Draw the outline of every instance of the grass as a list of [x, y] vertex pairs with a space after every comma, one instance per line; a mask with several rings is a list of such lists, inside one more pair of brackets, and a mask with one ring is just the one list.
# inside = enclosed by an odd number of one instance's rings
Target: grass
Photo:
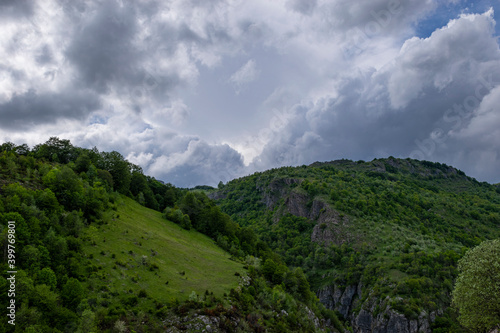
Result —
[[93, 264], [99, 268], [93, 278], [89, 279], [89, 285], [95, 292], [96, 297], [107, 297], [102, 295], [102, 291], [123, 295], [137, 295], [141, 289], [145, 290], [151, 301], [155, 300], [164, 303], [176, 298], [180, 301], [187, 300], [193, 291], [200, 295], [209, 290], [219, 297], [238, 285], [238, 278], [234, 272], [244, 273], [243, 265], [229, 259], [230, 255], [218, 247], [210, 238], [193, 230], [188, 231], [163, 218], [160, 213], [142, 206], [128, 198], [122, 196], [121, 201], [117, 203], [118, 209], [110, 212], [109, 222], [96, 228], [89, 228], [88, 235], [84, 250]]

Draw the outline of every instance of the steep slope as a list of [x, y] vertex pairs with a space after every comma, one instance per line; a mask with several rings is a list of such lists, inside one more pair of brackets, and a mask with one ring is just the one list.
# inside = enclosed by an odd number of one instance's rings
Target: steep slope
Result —
[[155, 290], [150, 296], [160, 302], [168, 302], [175, 298], [180, 301], [185, 301], [193, 291], [200, 296], [209, 290], [219, 297], [238, 286], [238, 278], [235, 273], [244, 273], [243, 265], [229, 259], [230, 255], [215, 245], [213, 240], [194, 230], [185, 230], [172, 222], [165, 220], [160, 212], [149, 209], [126, 197], [121, 197], [117, 211], [112, 213], [112, 217], [108, 223], [88, 230], [88, 239], [83, 249], [91, 259], [92, 264], [99, 267], [99, 273], [91, 283], [99, 284], [99, 279], [105, 279], [102, 285], [107, 287], [111, 293], [127, 294], [129, 289]]
[[288, 167], [270, 170], [232, 181], [210, 195], [239, 224], [250, 228], [286, 259], [288, 265], [301, 267], [307, 272], [313, 288], [326, 306], [338, 311], [355, 332], [445, 332], [461, 329], [455, 324], [455, 314], [449, 307], [457, 261], [469, 247], [479, 244], [482, 240], [500, 237], [500, 190], [495, 186], [478, 182], [456, 169], [439, 163], [389, 158], [370, 162], [342, 160], [293, 168]]
[[203, 332], [336, 332], [345, 330], [333, 312], [327, 309], [314, 297], [304, 272], [299, 268], [290, 270], [279, 256], [249, 230], [238, 225], [200, 190], [179, 189], [144, 175], [140, 167], [127, 161], [117, 152], [103, 152], [75, 147], [67, 140], [52, 139], [31, 149], [26, 145], [0, 144], [0, 245], [6, 254], [0, 266], [4, 272], [15, 270], [10, 280], [0, 280], [0, 305], [10, 313], [0, 319], [0, 332]]

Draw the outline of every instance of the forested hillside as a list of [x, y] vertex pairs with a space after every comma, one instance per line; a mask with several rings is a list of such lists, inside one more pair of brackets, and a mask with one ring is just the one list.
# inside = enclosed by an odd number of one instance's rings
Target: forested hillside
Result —
[[[258, 173], [222, 184], [209, 194], [234, 221], [252, 231], [282, 257], [288, 266], [302, 268], [310, 281], [312, 289], [327, 307], [335, 310], [340, 318], [355, 332], [463, 332], [457, 321], [457, 310], [450, 307], [451, 294], [457, 274], [457, 263], [467, 250], [488, 239], [500, 238], [500, 190], [498, 186], [478, 182], [455, 168], [442, 164], [423, 161], [390, 158], [368, 162], [343, 160], [298, 167], [285, 167]], [[273, 266], [269, 258], [263, 265]], [[268, 275], [280, 274], [275, 270], [271, 270]], [[253, 245], [242, 243], [244, 247]]]
[[3, 273], [14, 278], [0, 280], [0, 305], [5, 311], [0, 320], [0, 332], [304, 332], [334, 332], [345, 330], [333, 311], [326, 309], [311, 291], [309, 283], [301, 267], [289, 268], [282, 257], [250, 228], [242, 227], [221, 210], [205, 193], [206, 187], [190, 190], [177, 188], [144, 175], [140, 167], [129, 162], [117, 152], [103, 152], [75, 147], [67, 140], [53, 138], [34, 147], [9, 143], [0, 144], [0, 238], [4, 256], [0, 266]]

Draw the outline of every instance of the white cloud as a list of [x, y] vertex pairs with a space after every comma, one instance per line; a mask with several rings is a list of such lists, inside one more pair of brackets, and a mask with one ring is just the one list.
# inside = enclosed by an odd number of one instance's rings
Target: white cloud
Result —
[[[256, 169], [287, 164], [294, 165], [338, 158], [369, 159], [380, 156], [380, 154], [404, 157], [412, 156], [449, 163], [476, 174], [479, 178], [492, 180], [499, 176], [479, 165], [486, 160], [498, 170], [500, 160], [494, 160], [495, 156], [500, 156], [498, 142], [500, 142], [496, 108], [498, 91], [492, 88], [500, 82], [500, 54], [493, 29], [494, 25], [490, 12], [463, 16], [426, 39], [412, 38], [405, 43], [400, 54], [391, 64], [379, 70], [358, 71], [333, 80], [335, 89], [331, 94], [327, 92], [301, 104], [295, 117], [282, 132], [277, 133], [267, 144], [262, 154], [253, 161]], [[448, 136], [448, 131], [457, 124], [460, 131], [456, 136]], [[474, 159], [456, 159], [454, 155], [471, 156], [473, 150], [478, 157]], [[460, 112], [455, 110], [455, 105], [463, 106]], [[479, 107], [476, 111], [466, 109]]]
[[246, 63], [234, 73], [233, 73], [229, 79], [229, 81], [234, 85], [236, 93], [239, 94], [244, 87], [251, 82], [256, 80], [259, 76], [260, 72], [257, 67], [255, 60], [251, 59]]
[[445, 27], [437, 30], [428, 38], [423, 39], [417, 38], [412, 38], [405, 42], [396, 63], [397, 69], [389, 81], [389, 88], [391, 96], [391, 105], [395, 108], [404, 108], [412, 100], [419, 97], [426, 85], [441, 89], [460, 78], [462, 72], [476, 69], [470, 67], [482, 63], [498, 59], [498, 45], [495, 39], [490, 37], [494, 34], [494, 23], [491, 10], [483, 14], [476, 14], [462, 15], [459, 19], [453, 20]]
[[[245, 1], [241, 0], [143, 2], [64, 1], [36, 2], [18, 1], [0, 5], [0, 139], [36, 144], [54, 135], [71, 139], [75, 144], [107, 150], [117, 150], [155, 176], [183, 186], [210, 183], [264, 168], [338, 158], [368, 159], [387, 154], [404, 157], [421, 148], [416, 142], [434, 142], [438, 128], [446, 135], [446, 142], [434, 145], [433, 153], [423, 154], [425, 158], [452, 161], [480, 177], [493, 178], [494, 172], [478, 167], [476, 161], [485, 161], [498, 168], [497, 113], [494, 108], [498, 93], [493, 87], [484, 90], [472, 109], [457, 117], [454, 104], [463, 105], [467, 96], [474, 96], [478, 81], [491, 75], [494, 82], [500, 81], [499, 53], [493, 11], [456, 17], [427, 38], [414, 37], [419, 22], [447, 9], [448, 2], [400, 0]], [[478, 151], [473, 159], [466, 149]]]
[[452, 131], [452, 136], [471, 145], [470, 150], [493, 151], [500, 156], [500, 147], [494, 144], [495, 143], [500, 142], [500, 111], [498, 107], [500, 104], [500, 86], [496, 86], [486, 95], [477, 108], [470, 115], [471, 119], [465, 126], [456, 131]]

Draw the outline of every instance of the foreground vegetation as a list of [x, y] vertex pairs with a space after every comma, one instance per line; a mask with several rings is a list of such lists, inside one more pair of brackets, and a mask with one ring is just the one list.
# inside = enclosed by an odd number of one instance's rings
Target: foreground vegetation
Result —
[[500, 329], [500, 240], [495, 240], [491, 241], [486, 241], [466, 253], [459, 263], [459, 267], [460, 273], [453, 294], [453, 304], [458, 308], [460, 313], [459, 320], [464, 326], [473, 331], [484, 332], [489, 332], [494, 328]]
[[[343, 328], [333, 312], [324, 308], [311, 291], [306, 277], [301, 268], [288, 268], [282, 258], [247, 228], [242, 228], [218, 207], [201, 191], [190, 191], [165, 184], [143, 174], [141, 168], [126, 161], [119, 153], [74, 147], [69, 141], [53, 138], [32, 148], [6, 143], [0, 146], [0, 237], [3, 248], [7, 246], [9, 221], [15, 221], [16, 311], [15, 326], [8, 324], [8, 317], [2, 315], [0, 331], [33, 332], [162, 332], [166, 330], [200, 331], [208, 325], [221, 332], [325, 332]], [[6, 309], [11, 299], [7, 298], [8, 280], [0, 282], [0, 306]], [[1, 270], [9, 271], [6, 261], [2, 261]]]

